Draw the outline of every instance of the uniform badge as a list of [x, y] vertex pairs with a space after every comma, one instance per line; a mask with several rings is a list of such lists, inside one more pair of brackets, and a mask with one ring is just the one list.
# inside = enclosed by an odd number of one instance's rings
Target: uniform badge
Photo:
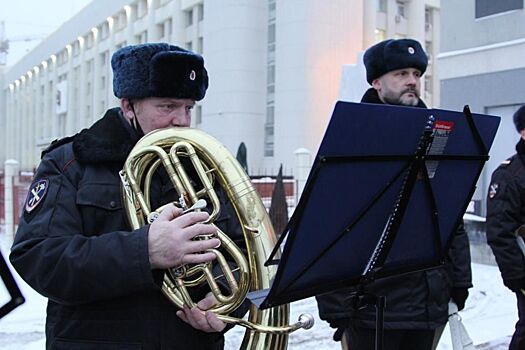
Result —
[[497, 193], [499, 186], [497, 183], [492, 183], [489, 188], [489, 198], [491, 199], [495, 197]]
[[25, 210], [29, 213], [35, 209], [44, 199], [47, 192], [48, 184], [48, 179], [42, 179], [33, 184], [29, 191], [25, 206]]

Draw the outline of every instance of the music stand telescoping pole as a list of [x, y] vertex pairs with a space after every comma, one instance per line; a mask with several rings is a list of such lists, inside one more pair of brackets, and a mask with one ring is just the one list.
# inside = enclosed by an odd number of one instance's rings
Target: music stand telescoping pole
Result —
[[[363, 293], [362, 285], [374, 280], [376, 271], [380, 270], [386, 260], [389, 251], [393, 244], [402, 219], [407, 207], [409, 197], [418, 177], [422, 175], [425, 182], [429, 181], [428, 174], [425, 163], [425, 156], [433, 137], [433, 129], [435, 118], [430, 115], [417, 149], [412, 159], [408, 164], [406, 173], [401, 190], [389, 216], [382, 233], [371, 258], [364, 271], [362, 281], [357, 293]], [[376, 341], [375, 346], [376, 350], [383, 350], [384, 309], [386, 304], [386, 296], [374, 295], [364, 293], [362, 301], [368, 304], [372, 302], [376, 308]]]
[[329, 292], [339, 288], [352, 287], [364, 305], [376, 305], [376, 348], [381, 350], [385, 297], [367, 293], [366, 286], [373, 280], [436, 267], [443, 263], [453, 236], [469, 203], [499, 124], [498, 117], [470, 113], [467, 106], [462, 113], [444, 110], [338, 102], [335, 108], [300, 200], [280, 240], [285, 243], [280, 259], [276, 259], [280, 244], [274, 249], [266, 264], [278, 264], [278, 270], [272, 286], [267, 290], [250, 293], [249, 298], [262, 309]]

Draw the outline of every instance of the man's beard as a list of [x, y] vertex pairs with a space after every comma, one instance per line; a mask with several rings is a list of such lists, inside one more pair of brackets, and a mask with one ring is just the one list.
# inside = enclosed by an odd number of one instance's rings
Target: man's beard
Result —
[[[414, 89], [405, 89], [399, 94], [388, 91], [383, 97], [384, 102], [388, 104], [398, 105], [411, 106], [417, 106], [419, 102], [419, 92]], [[415, 96], [408, 96], [409, 92], [410, 93]]]

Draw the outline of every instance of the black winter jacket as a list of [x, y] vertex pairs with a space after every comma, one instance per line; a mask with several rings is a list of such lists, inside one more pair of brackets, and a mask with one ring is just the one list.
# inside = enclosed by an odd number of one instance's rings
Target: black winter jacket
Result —
[[[217, 333], [205, 333], [194, 329], [176, 316], [177, 308], [164, 297], [160, 289], [163, 274], [161, 270], [151, 271], [148, 254], [148, 225], [134, 231], [130, 231], [121, 200], [119, 172], [129, 152], [139, 138], [124, 120], [119, 108], [107, 110], [104, 117], [91, 127], [70, 138], [54, 143], [45, 153], [37, 171], [15, 239], [10, 256], [13, 266], [30, 286], [48, 298], [46, 327], [47, 349], [223, 349], [224, 335]], [[153, 209], [174, 195], [170, 181], [158, 175], [152, 183], [152, 196], [160, 202], [152, 204]], [[242, 241], [237, 221], [230, 218], [227, 208], [216, 224], [238, 243]], [[203, 297], [208, 290], [196, 291], [195, 300]]]
[[[434, 269], [397, 276], [379, 279], [367, 285], [365, 291], [374, 295], [386, 297], [386, 306], [384, 316], [384, 329], [434, 329], [446, 323], [448, 318], [448, 305], [451, 295], [451, 288], [468, 288], [472, 287], [471, 278], [470, 255], [468, 238], [462, 224], [458, 228], [452, 244], [446, 264]], [[371, 329], [375, 328], [376, 311], [374, 306], [370, 306], [360, 309], [355, 306], [359, 304], [353, 295], [354, 290], [350, 288], [336, 291], [317, 297], [320, 317], [329, 322], [332, 327], [343, 328], [350, 324]], [[370, 103], [382, 103], [375, 89], [371, 88], [365, 94], [361, 102]], [[427, 108], [421, 100], [417, 107]]]
[[516, 146], [517, 154], [506, 160], [493, 172], [488, 192], [487, 205], [487, 240], [494, 254], [505, 284], [512, 289], [525, 288], [525, 259], [516, 239], [516, 230], [525, 223], [525, 141], [521, 139]]

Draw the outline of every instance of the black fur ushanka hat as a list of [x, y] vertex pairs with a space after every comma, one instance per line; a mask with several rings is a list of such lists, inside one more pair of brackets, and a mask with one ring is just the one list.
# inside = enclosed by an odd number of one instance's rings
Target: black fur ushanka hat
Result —
[[112, 56], [111, 63], [114, 75], [113, 80], [113, 89], [116, 97], [121, 98], [168, 97], [175, 98], [186, 98], [198, 101], [204, 98], [208, 85], [208, 77], [202, 56], [176, 46], [165, 43], [149, 43], [145, 44], [126, 46], [116, 51]]
[[521, 130], [525, 129], [525, 105], [523, 105], [514, 113], [513, 117], [513, 121], [516, 128], [519, 133]]
[[378, 43], [366, 50], [363, 59], [364, 64], [366, 68], [367, 78], [368, 83], [371, 84], [374, 80], [391, 71], [406, 68], [415, 68], [421, 71], [421, 75], [425, 72], [428, 64], [428, 59], [426, 54], [418, 41], [411, 39], [389, 39]]

